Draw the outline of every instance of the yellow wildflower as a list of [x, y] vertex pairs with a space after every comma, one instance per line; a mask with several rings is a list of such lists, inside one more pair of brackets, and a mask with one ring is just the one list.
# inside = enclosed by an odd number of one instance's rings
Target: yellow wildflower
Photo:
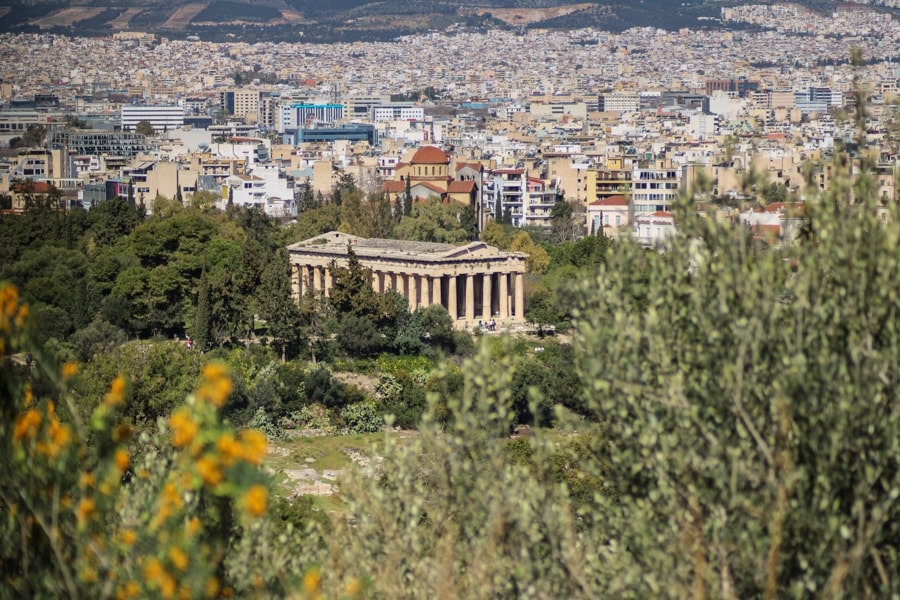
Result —
[[247, 513], [254, 517], [261, 517], [266, 513], [267, 507], [267, 491], [265, 487], [257, 484], [250, 487], [243, 497], [242, 503]]
[[177, 583], [173, 576], [167, 572], [165, 572], [159, 585], [161, 594], [164, 599], [170, 599], [174, 597], [177, 585]]
[[76, 510], [76, 515], [80, 524], [84, 524], [96, 510], [94, 499], [88, 497], [81, 500]]
[[267, 452], [267, 440], [265, 434], [257, 430], [251, 429], [241, 431], [240, 437], [243, 443], [243, 458], [248, 462], [255, 465], [259, 465]]
[[150, 524], [151, 530], [155, 530], [161, 523], [167, 519], [177, 510], [183, 506], [183, 500], [178, 489], [172, 482], [166, 484], [161, 495], [158, 509], [156, 514]]
[[145, 564], [143, 569], [143, 573], [145, 580], [159, 586], [166, 573], [161, 561], [157, 557], [152, 557], [145, 560]]
[[15, 314], [18, 303], [18, 290], [13, 286], [5, 284], [0, 289], [0, 317], [2, 317], [2, 322], [8, 329], [7, 320]]
[[136, 581], [129, 581], [117, 591], [117, 600], [127, 600], [139, 596], [140, 592], [140, 587]]
[[29, 307], [26, 305], [22, 305], [19, 309], [15, 318], [15, 323], [16, 327], [21, 328], [23, 327], [28, 316], [29, 312]]
[[215, 486], [221, 482], [223, 478], [222, 472], [215, 458], [211, 454], [206, 454], [197, 461], [197, 470], [204, 482], [211, 486]]
[[32, 408], [17, 417], [14, 429], [14, 439], [19, 440], [23, 438], [34, 439], [38, 432], [42, 418], [40, 413], [36, 408]]
[[137, 537], [135, 531], [130, 529], [126, 529], [121, 532], [121, 538], [123, 543], [127, 546], [131, 546], [135, 542]]
[[112, 407], [119, 406], [124, 403], [126, 386], [126, 382], [124, 377], [120, 375], [114, 379], [111, 385], [110, 390], [106, 395], [105, 400], [106, 405]]
[[66, 362], [62, 367], [61, 374], [64, 379], [67, 379], [75, 375], [79, 372], [79, 365], [74, 362]]
[[171, 441], [173, 446], [177, 448], [188, 446], [193, 441], [199, 430], [198, 426], [193, 420], [187, 408], [183, 407], [174, 412], [169, 419], [169, 424], [172, 429], [172, 436]]
[[168, 556], [173, 566], [180, 571], [185, 571], [189, 561], [188, 556], [181, 548], [174, 546], [169, 549]]
[[94, 485], [94, 477], [91, 471], [87, 471], [81, 475], [81, 485], [84, 487], [90, 487]]
[[188, 536], [192, 537], [198, 533], [201, 527], [201, 520], [197, 517], [192, 517], [187, 523], [186, 527]]
[[206, 580], [205, 585], [205, 590], [206, 596], [210, 598], [214, 598], [218, 596], [219, 591], [220, 587], [219, 582], [217, 578], [211, 576]]
[[308, 594], [313, 594], [318, 591], [321, 583], [321, 575], [318, 569], [313, 568], [304, 575], [303, 582], [304, 591]]
[[225, 403], [233, 388], [233, 383], [228, 375], [226, 367], [219, 363], [209, 363], [203, 367], [203, 376], [205, 381], [201, 387], [197, 390], [197, 397], [202, 400], [207, 401], [216, 407], [222, 407]]
[[130, 457], [127, 450], [121, 448], [116, 451], [115, 456], [115, 460], [116, 466], [120, 473], [122, 473], [126, 470], [130, 463]]
[[235, 460], [241, 457], [243, 453], [243, 449], [240, 443], [239, 444], [231, 433], [224, 433], [216, 440], [216, 447], [220, 454], [223, 465], [227, 466], [231, 466]]
[[[60, 422], [56, 417], [51, 416], [49, 421], [48, 434], [49, 441], [44, 441], [39, 443], [36, 448], [38, 452], [52, 459], [57, 458], [65, 446], [71, 439], [71, 433], [68, 427]], [[50, 411], [52, 416], [52, 407]]]

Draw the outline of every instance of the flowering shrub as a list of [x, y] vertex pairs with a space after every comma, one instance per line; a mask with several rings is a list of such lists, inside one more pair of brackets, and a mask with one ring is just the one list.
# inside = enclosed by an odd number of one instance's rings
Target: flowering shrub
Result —
[[[3, 418], [0, 422], [0, 501], [4, 507], [0, 528], [0, 564], [6, 588], [19, 597], [199, 598], [250, 592], [265, 593], [281, 588], [285, 575], [279, 568], [303, 574], [296, 560], [260, 560], [231, 569], [226, 564], [229, 554], [239, 553], [239, 539], [265, 536], [269, 526], [264, 523], [270, 503], [268, 478], [260, 467], [267, 450], [267, 436], [253, 429], [235, 431], [218, 416], [233, 387], [225, 367], [214, 362], [203, 367], [202, 384], [166, 419], [159, 419], [155, 433], [143, 433], [134, 445], [132, 427], [121, 418], [130, 393], [127, 378], [117, 376], [83, 422], [68, 391], [68, 382], [79, 373], [77, 364], [67, 362], [58, 372], [52, 369], [29, 338], [28, 307], [20, 302], [15, 287], [0, 286], [0, 369]], [[31, 382], [39, 374], [54, 382], [56, 398], [35, 397]]]

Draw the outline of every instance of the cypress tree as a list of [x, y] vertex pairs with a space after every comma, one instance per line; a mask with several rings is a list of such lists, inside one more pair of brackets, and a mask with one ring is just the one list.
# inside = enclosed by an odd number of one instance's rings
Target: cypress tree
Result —
[[205, 263], [202, 269], [198, 287], [198, 293], [197, 310], [195, 318], [194, 337], [194, 342], [200, 350], [205, 350], [210, 341], [210, 299], [208, 278]]

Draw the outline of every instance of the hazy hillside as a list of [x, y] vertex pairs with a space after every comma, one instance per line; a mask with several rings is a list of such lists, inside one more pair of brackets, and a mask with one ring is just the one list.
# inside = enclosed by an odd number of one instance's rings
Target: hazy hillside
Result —
[[[413, 32], [445, 29], [452, 25], [468, 28], [552, 28], [563, 29], [593, 27], [614, 31], [643, 26], [677, 29], [683, 27], [714, 26], [723, 6], [747, 3], [738, 1], [688, 0], [585, 0], [581, 2], [555, 0], [389, 0], [376, 2], [365, 0], [152, 0], [142, 2], [132, 0], [0, 0], [0, 31], [48, 32], [81, 35], [104, 35], [127, 30], [149, 31], [173, 37], [197, 36], [208, 40], [337, 41], [388, 39]], [[800, 0], [799, 4], [827, 12], [839, 4], [833, 0]]]

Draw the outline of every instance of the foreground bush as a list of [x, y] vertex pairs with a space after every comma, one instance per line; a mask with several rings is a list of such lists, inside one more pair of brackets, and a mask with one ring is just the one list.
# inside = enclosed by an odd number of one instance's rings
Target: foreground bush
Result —
[[[264, 435], [252, 429], [236, 432], [222, 423], [217, 412], [229, 395], [232, 382], [221, 365], [205, 365], [201, 386], [165, 420], [159, 419], [156, 434], [144, 434], [134, 445], [131, 426], [120, 418], [128, 399], [128, 381], [118, 376], [83, 422], [66, 385], [78, 367], [68, 363], [55, 373], [30, 341], [26, 306], [19, 304], [16, 289], [0, 286], [0, 356], [2, 415], [0, 422], [0, 499], [4, 512], [0, 527], [0, 563], [3, 575], [2, 587], [16, 597], [163, 597], [217, 597], [223, 593], [284, 593], [288, 578], [302, 576], [299, 555], [285, 536], [279, 548], [248, 546], [247, 541], [270, 537], [274, 527], [266, 520], [270, 502], [268, 477], [259, 469], [268, 444]], [[31, 381], [41, 373], [57, 386], [56, 400], [34, 396]]]

